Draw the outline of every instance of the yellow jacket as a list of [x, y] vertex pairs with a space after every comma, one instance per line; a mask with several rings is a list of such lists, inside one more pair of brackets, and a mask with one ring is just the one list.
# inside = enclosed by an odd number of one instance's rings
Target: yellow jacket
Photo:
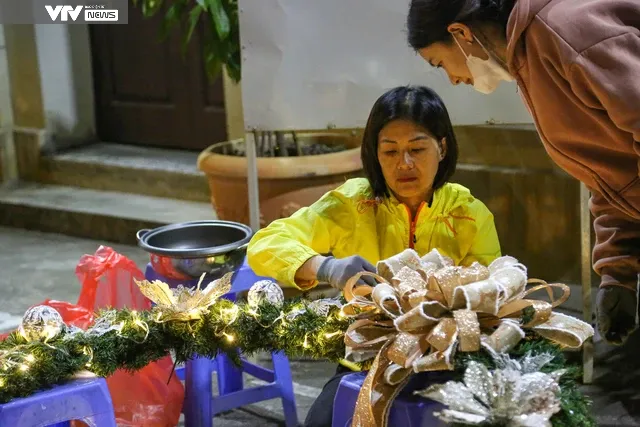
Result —
[[378, 202], [373, 200], [369, 182], [363, 178], [350, 179], [335, 190], [329, 192], [311, 206], [301, 209], [290, 217], [275, 221], [255, 234], [248, 247], [248, 264], [257, 275], [271, 277], [285, 286], [297, 287], [294, 278], [296, 271], [310, 258], [319, 254], [331, 254], [338, 259], [358, 254], [373, 264], [413, 247], [421, 256], [435, 248], [452, 258], [456, 264], [466, 266], [477, 260], [485, 266], [501, 255], [499, 242], [492, 215], [484, 204], [473, 197], [468, 189], [458, 184], [448, 183], [435, 192], [431, 206], [424, 202], [413, 221], [407, 206], [398, 202], [393, 196]]

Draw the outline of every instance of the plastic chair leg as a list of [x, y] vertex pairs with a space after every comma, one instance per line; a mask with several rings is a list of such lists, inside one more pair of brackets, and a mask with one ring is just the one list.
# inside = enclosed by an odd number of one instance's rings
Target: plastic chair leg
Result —
[[197, 357], [186, 362], [185, 401], [184, 409], [185, 421], [185, 427], [212, 427], [213, 423], [212, 406], [212, 385], [211, 362], [208, 358]]
[[218, 386], [219, 394], [223, 395], [238, 391], [243, 389], [243, 381], [242, 370], [236, 367], [230, 359], [225, 354], [221, 354], [216, 357]]
[[278, 384], [281, 391], [281, 396], [285, 421], [285, 425], [288, 427], [298, 427], [298, 422], [295, 399], [289, 360], [283, 353], [278, 352], [276, 353], [272, 353], [272, 359], [274, 368], [275, 382]]

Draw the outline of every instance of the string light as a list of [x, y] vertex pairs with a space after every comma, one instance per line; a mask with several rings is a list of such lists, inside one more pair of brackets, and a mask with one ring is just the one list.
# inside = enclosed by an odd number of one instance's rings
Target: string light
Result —
[[58, 328], [54, 327], [50, 325], [46, 325], [43, 330], [43, 334], [45, 335], [45, 339], [44, 341], [46, 342], [56, 337], [57, 336], [59, 331]]
[[20, 370], [24, 372], [28, 371], [29, 370], [29, 366], [24, 364], [20, 365]]
[[145, 342], [150, 332], [148, 324], [139, 318], [136, 311], [132, 311], [133, 316], [133, 320], [132, 323], [136, 326], [141, 329], [145, 332], [145, 336], [140, 340], [137, 340], [132, 337], [128, 337], [128, 338], [133, 340], [138, 343], [142, 343]]
[[342, 332], [340, 331], [336, 331], [332, 333], [325, 333], [325, 338], [329, 339], [342, 334]]
[[280, 315], [279, 318], [281, 321], [281, 326], [285, 327], [287, 324], [285, 317], [286, 317], [283, 311], [280, 311]]
[[34, 354], [30, 354], [26, 356], [25, 360], [29, 363], [33, 363], [35, 361], [35, 357], [32, 355]]
[[311, 347], [310, 346], [308, 342], [308, 334], [305, 334], [303, 345], [303, 348], [307, 349]]
[[234, 336], [223, 332], [223, 334], [229, 343], [230, 342], [234, 342], [235, 338]]
[[225, 308], [221, 309], [221, 317], [222, 321], [228, 325], [233, 323], [237, 320], [239, 313], [239, 307], [236, 305], [234, 305], [230, 308]]
[[92, 364], [91, 363], [93, 359], [93, 352], [92, 348], [85, 346], [84, 346], [82, 352], [83, 350], [83, 354], [87, 355], [89, 358], [89, 359], [85, 366], [88, 368], [89, 366], [90, 368]]

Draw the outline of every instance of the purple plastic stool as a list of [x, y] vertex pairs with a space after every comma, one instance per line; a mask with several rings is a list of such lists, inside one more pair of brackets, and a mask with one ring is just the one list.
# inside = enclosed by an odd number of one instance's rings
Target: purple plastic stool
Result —
[[[413, 391], [425, 388], [430, 384], [441, 383], [451, 379], [450, 375], [433, 372], [414, 375], [392, 404], [389, 414], [388, 426], [419, 427], [437, 427], [446, 426], [447, 424], [435, 417], [432, 413], [445, 408], [442, 404], [413, 394]], [[334, 400], [332, 423], [332, 427], [350, 427], [358, 395], [367, 373], [363, 372], [358, 372], [346, 375], [342, 378]]]
[[67, 421], [80, 420], [92, 425], [103, 427], [117, 427], [110, 394], [106, 382], [103, 378], [93, 378], [72, 381], [66, 384], [42, 391], [25, 398], [16, 399], [0, 406], [0, 426], [23, 427], [59, 426], [68, 425]]
[[[288, 359], [283, 353], [272, 353], [273, 371], [257, 365], [242, 358], [242, 368], [237, 368], [226, 355], [222, 354], [213, 359], [196, 356], [185, 363], [185, 367], [176, 369], [176, 375], [185, 382], [185, 401], [183, 407], [186, 427], [212, 427], [214, 415], [226, 411], [253, 403], [276, 398], [282, 399], [286, 427], [296, 427], [298, 423], [292, 378]], [[223, 297], [235, 302], [237, 293], [249, 290], [254, 283], [268, 278], [256, 276], [244, 260], [243, 266], [232, 277], [232, 290]], [[200, 279], [186, 281], [167, 279], [157, 273], [149, 262], [144, 276], [148, 280], [160, 280], [172, 287], [180, 285], [187, 287], [195, 287]], [[242, 376], [244, 372], [269, 384], [244, 389]], [[217, 374], [219, 396], [212, 396], [212, 374], [215, 370]], [[209, 282], [205, 279], [203, 286]]]

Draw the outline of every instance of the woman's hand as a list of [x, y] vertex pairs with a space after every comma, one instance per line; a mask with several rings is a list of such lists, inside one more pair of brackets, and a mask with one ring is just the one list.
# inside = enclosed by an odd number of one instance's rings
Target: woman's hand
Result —
[[295, 281], [299, 288], [305, 290], [311, 287], [316, 281], [317, 273], [320, 267], [327, 258], [327, 257], [321, 255], [317, 255], [307, 260], [296, 272], [295, 275]]
[[[324, 260], [317, 271], [316, 277], [317, 281], [329, 283], [334, 288], [342, 290], [349, 279], [358, 273], [365, 271], [376, 273], [375, 267], [365, 259], [359, 256], [352, 256], [342, 259], [337, 259], [333, 257], [329, 257]], [[371, 276], [364, 276], [359, 280], [373, 286], [377, 285], [375, 281]]]

